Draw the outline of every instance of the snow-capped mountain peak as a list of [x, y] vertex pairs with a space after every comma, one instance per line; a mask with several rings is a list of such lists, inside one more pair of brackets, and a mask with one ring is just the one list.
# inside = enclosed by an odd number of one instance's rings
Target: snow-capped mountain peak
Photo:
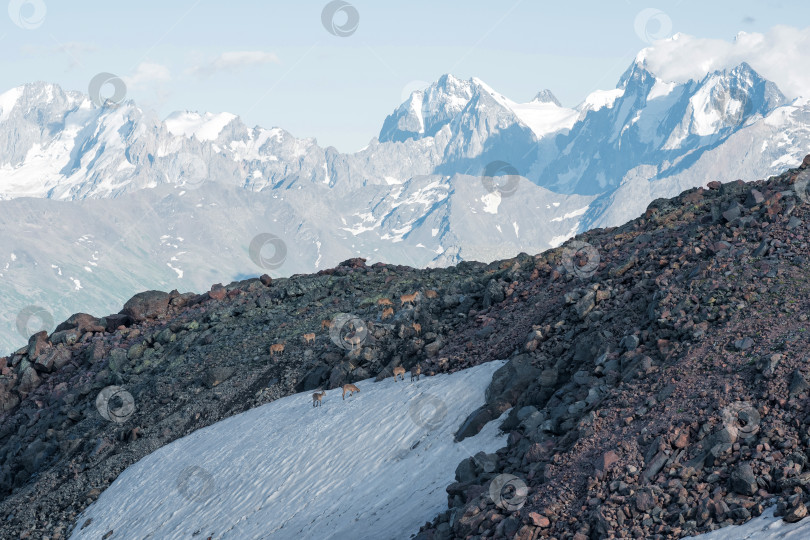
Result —
[[459, 79], [450, 74], [445, 74], [427, 88], [413, 92], [406, 101], [399, 106], [385, 121], [378, 138], [380, 142], [399, 142], [412, 138], [416, 139], [435, 135], [442, 127], [446, 125], [462, 111], [472, 97], [474, 91], [472, 82]]
[[201, 141], [212, 141], [217, 139], [224, 128], [232, 121], [238, 117], [233, 114], [225, 112], [221, 113], [202, 113], [187, 111], [179, 111], [171, 114], [165, 119], [165, 123], [168, 130], [173, 135], [189, 137], [194, 137]]

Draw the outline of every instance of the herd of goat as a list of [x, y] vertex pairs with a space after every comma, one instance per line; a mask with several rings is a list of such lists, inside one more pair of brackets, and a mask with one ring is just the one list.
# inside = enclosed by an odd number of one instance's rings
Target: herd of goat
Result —
[[[378, 305], [384, 307], [381, 318], [384, 320], [394, 315], [393, 302], [387, 298], [382, 298], [377, 301]], [[411, 294], [405, 294], [400, 296], [401, 307], [407, 304], [413, 305], [420, 293], [418, 291]], [[320, 406], [327, 391], [321, 390], [312, 394], [313, 407]], [[270, 346], [270, 352], [271, 356], [284, 353], [285, 343], [275, 343]], [[351, 396], [359, 390], [356, 385], [350, 383], [342, 386], [344, 401], [347, 393]], [[393, 375], [396, 382], [400, 376], [404, 382], [406, 370], [403, 366], [393, 367]], [[411, 381], [418, 381], [421, 374], [421, 366], [418, 364], [411, 369]], [[317, 335], [313, 332], [301, 335], [305, 344], [314, 343]], [[321, 330], [327, 330], [331, 328], [332, 320], [326, 319], [321, 322]], [[433, 290], [426, 290], [424, 294], [426, 298], [433, 299], [438, 297], [438, 293]], [[412, 327], [417, 336], [421, 333], [421, 324], [413, 322]], [[345, 336], [344, 340], [354, 347], [358, 344], [352, 340], [357, 336]]]

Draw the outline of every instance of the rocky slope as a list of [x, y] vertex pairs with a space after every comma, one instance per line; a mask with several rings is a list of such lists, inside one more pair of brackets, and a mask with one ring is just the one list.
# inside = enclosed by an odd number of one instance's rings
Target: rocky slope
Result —
[[[593, 230], [557, 249], [488, 264], [464, 262], [450, 268], [420, 270], [353, 259], [317, 274], [271, 280], [268, 276], [214, 287], [205, 294], [151, 291], [132, 298], [120, 313], [100, 318], [79, 314], [0, 361], [0, 514], [5, 538], [63, 538], [76, 524], [77, 515], [127, 466], [169, 442], [216, 421], [290, 393], [392, 374], [392, 367], [420, 365], [428, 375], [504, 358], [510, 361], [494, 375], [485, 405], [458, 427], [458, 440], [475, 433], [487, 422], [513, 408], [502, 429], [509, 433], [508, 446], [495, 454], [474, 456], [458, 465], [455, 484], [448, 486], [448, 509], [417, 533], [419, 538], [527, 538], [681, 537], [749, 519], [771, 503], [790, 521], [805, 516], [810, 416], [805, 368], [807, 281], [809, 155], [801, 167], [757, 183], [712, 183], [651, 204], [642, 217], [617, 228]], [[400, 302], [400, 295], [420, 291], [412, 306]], [[493, 487], [491, 480], [506, 473], [514, 481]], [[385, 314], [385, 299], [392, 300], [393, 314]], [[270, 353], [273, 344], [284, 344], [283, 353]]]

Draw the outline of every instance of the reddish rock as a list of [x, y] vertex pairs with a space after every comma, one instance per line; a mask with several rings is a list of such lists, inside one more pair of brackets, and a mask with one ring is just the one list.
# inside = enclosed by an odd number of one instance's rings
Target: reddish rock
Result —
[[806, 507], [803, 503], [799, 503], [799, 504], [792, 508], [787, 511], [783, 518], [784, 521], [788, 523], [795, 523], [802, 520], [808, 515], [808, 511]]
[[103, 326], [101, 330], [96, 330], [100, 325], [99, 319], [91, 315], [84, 313], [77, 313], [72, 315], [65, 321], [58, 325], [54, 331], [54, 333], [71, 329], [78, 329], [80, 334], [90, 328], [93, 331], [103, 331]]
[[71, 354], [69, 350], [61, 346], [49, 351], [39, 356], [33, 364], [33, 367], [39, 372], [44, 372], [49, 373], [57, 370], [64, 366], [71, 358]]
[[707, 187], [711, 190], [718, 190], [720, 189], [722, 184], [718, 181], [710, 181], [707, 185]]
[[689, 434], [687, 430], [679, 431], [673, 442], [673, 446], [680, 449], [684, 448], [688, 445], [689, 441]]
[[540, 514], [536, 512], [530, 512], [528, 516], [532, 523], [537, 527], [546, 528], [550, 526], [550, 521], [547, 517]]
[[159, 318], [165, 315], [167, 311], [169, 302], [169, 294], [165, 292], [151, 290], [137, 294], [127, 301], [120, 313], [124, 315], [127, 315], [136, 321]]
[[516, 540], [533, 540], [535, 536], [535, 527], [529, 525], [525, 525], [520, 528], [513, 538]]
[[598, 476], [602, 476], [613, 465], [619, 461], [619, 456], [614, 450], [610, 450], [598, 458], [594, 464], [596, 471]]
[[208, 293], [209, 297], [213, 300], [222, 301], [226, 296], [227, 292], [225, 288], [220, 284], [215, 284]]

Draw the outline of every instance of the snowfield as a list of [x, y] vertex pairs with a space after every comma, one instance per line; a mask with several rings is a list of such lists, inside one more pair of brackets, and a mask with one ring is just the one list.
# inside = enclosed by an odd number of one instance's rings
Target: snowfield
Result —
[[[498, 433], [499, 420], [491, 422], [476, 436], [455, 444], [452, 436], [467, 416], [482, 404], [493, 373], [505, 363], [498, 360], [450, 375], [423, 376], [420, 381], [367, 380], [356, 383], [361, 391], [343, 402], [340, 389], [328, 391], [320, 408], [312, 408], [311, 392], [288, 396], [201, 429], [154, 452], [125, 470], [77, 520], [71, 539], [99, 538], [112, 530], [111, 540], [127, 538], [152, 539], [304, 539], [309, 538], [406, 539], [447, 507], [446, 486], [454, 481], [454, 471], [459, 461], [480, 451], [491, 453], [505, 445], [506, 436]], [[92, 523], [80, 529], [89, 518]]]
[[757, 517], [742, 525], [726, 527], [691, 538], [702, 540], [802, 540], [810, 538], [810, 519], [806, 518], [797, 523], [789, 524], [784, 522], [781, 518], [772, 516], [776, 507], [772, 507], [765, 510], [761, 516]]

